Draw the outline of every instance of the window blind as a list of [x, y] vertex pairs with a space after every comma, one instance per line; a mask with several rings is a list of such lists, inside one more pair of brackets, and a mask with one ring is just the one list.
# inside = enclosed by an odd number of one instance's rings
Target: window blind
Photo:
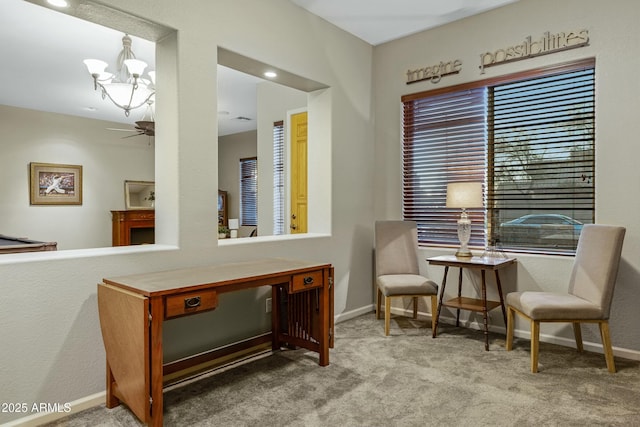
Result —
[[[491, 175], [493, 179], [488, 196], [491, 218], [492, 238], [505, 247], [534, 246], [542, 248], [575, 249], [582, 223], [593, 223], [594, 216], [595, 69], [591, 67], [574, 71], [496, 86], [489, 90], [493, 121], [489, 124], [492, 137]], [[540, 226], [535, 229], [531, 226], [522, 227], [524, 220]]]
[[285, 204], [284, 185], [284, 121], [278, 121], [273, 124], [273, 200], [273, 219], [274, 235], [279, 235], [284, 234], [284, 208]]
[[[446, 208], [446, 189], [449, 182], [485, 182], [486, 164], [486, 88], [475, 88], [467, 90], [404, 101], [403, 158], [403, 219], [417, 221], [419, 241], [424, 244], [437, 244], [456, 245], [459, 241], [457, 235], [457, 221], [462, 210]], [[467, 209], [472, 222], [470, 246], [485, 246], [485, 209]]]
[[257, 157], [248, 158], [240, 159], [240, 221], [242, 226], [257, 226]]

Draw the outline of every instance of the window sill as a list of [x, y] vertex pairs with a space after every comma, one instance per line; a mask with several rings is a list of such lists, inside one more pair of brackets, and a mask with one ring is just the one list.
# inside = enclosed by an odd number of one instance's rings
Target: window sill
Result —
[[250, 237], [228, 238], [218, 240], [218, 246], [234, 246], [247, 244], [271, 242], [282, 242], [300, 240], [332, 237], [330, 234], [314, 233], [306, 233], [302, 234], [291, 234], [285, 235], [263, 236]]

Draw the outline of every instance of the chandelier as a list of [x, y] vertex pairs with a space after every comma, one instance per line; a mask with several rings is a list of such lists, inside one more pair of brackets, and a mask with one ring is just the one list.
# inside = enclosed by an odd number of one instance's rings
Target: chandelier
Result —
[[117, 59], [117, 75], [106, 71], [108, 64], [102, 60], [94, 59], [87, 59], [83, 61], [92, 77], [94, 82], [94, 90], [101, 89], [102, 98], [108, 97], [115, 105], [124, 110], [125, 116], [129, 116], [130, 110], [152, 104], [155, 91], [155, 71], [148, 71], [149, 79], [141, 77], [148, 63], [137, 59], [131, 48], [132, 40], [126, 33], [122, 40], [123, 48]]

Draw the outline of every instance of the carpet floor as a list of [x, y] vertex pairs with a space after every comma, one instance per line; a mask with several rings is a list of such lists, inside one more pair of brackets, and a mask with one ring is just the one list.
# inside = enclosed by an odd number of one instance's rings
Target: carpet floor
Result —
[[[617, 374], [608, 374], [603, 354], [577, 353], [575, 349], [544, 343], [540, 344], [540, 373], [530, 374], [529, 340], [516, 339], [513, 351], [505, 352], [503, 335], [490, 333], [490, 351], [484, 351], [484, 337], [480, 331], [443, 324], [436, 339], [431, 338], [430, 322], [394, 316], [390, 336], [384, 337], [383, 320], [376, 320], [373, 313], [336, 324], [335, 348], [330, 351], [330, 366], [318, 367], [316, 355], [305, 350], [284, 351], [166, 390], [164, 396], [164, 426], [341, 426], [640, 426], [640, 362], [616, 358]], [[101, 405], [57, 421], [47, 426], [138, 426], [142, 425], [124, 405], [110, 410]]]

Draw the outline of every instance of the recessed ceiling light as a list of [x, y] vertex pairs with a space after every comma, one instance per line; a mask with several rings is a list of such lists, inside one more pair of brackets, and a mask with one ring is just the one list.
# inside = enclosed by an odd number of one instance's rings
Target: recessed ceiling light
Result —
[[48, 3], [56, 7], [68, 7], [68, 2], [65, 0], [47, 0]]
[[264, 76], [268, 78], [273, 78], [277, 77], [277, 73], [276, 73], [272, 71], [266, 71], [265, 73], [264, 71]]

